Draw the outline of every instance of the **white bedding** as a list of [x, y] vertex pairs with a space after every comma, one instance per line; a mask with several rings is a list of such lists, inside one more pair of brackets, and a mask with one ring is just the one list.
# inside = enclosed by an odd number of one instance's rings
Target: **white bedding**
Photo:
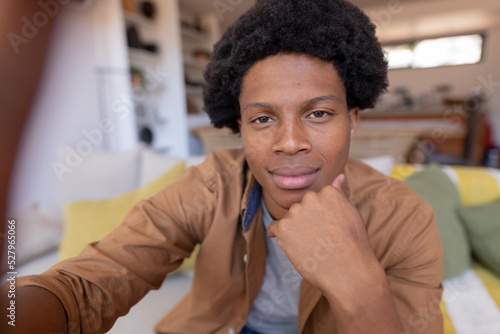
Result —
[[443, 282], [444, 289], [443, 296], [447, 312], [452, 320], [456, 334], [500, 334], [500, 311], [483, 283], [473, 270], [469, 268], [464, 273]]

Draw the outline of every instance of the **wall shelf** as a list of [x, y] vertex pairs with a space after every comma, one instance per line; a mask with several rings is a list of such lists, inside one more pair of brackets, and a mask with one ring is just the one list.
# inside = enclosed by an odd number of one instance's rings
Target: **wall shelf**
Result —
[[[157, 48], [157, 52], [152, 52], [139, 48], [127, 47], [127, 54], [128, 64], [131, 69], [131, 84], [134, 94], [135, 124], [138, 135], [147, 128], [151, 133], [150, 149], [160, 153], [167, 153], [180, 157], [188, 157], [189, 151], [187, 121], [186, 94], [184, 90], [185, 80], [184, 80], [179, 7], [180, 1], [151, 0], [154, 10], [154, 19], [150, 19], [140, 13], [128, 12], [122, 7], [123, 34], [128, 38], [127, 45], [137, 45], [154, 44]], [[132, 26], [136, 29], [136, 33], [126, 30]]]
[[135, 48], [133, 48], [129, 47], [128, 49], [129, 57], [133, 60], [146, 61], [144, 62], [154, 63], [158, 62], [160, 56], [158, 53], [154, 53], [146, 50]]
[[206, 43], [209, 38], [208, 34], [192, 29], [184, 27], [181, 27], [182, 38], [186, 38], [191, 39], [197, 42], [202, 43]]
[[202, 95], [203, 89], [203, 87], [201, 86], [190, 85], [186, 85], [186, 94], [191, 95]]
[[126, 22], [136, 24], [139, 26], [143, 27], [152, 28], [155, 26], [155, 21], [137, 13], [132, 13], [125, 11], [124, 12], [124, 17]]
[[191, 56], [186, 56], [186, 54], [183, 58], [184, 65], [187, 66], [194, 68], [200, 69], [201, 70], [205, 70], [206, 66], [199, 61], [195, 58]]

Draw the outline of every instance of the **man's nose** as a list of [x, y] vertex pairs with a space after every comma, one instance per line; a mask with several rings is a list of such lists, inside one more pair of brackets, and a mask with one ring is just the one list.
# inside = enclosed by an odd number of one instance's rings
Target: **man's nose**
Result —
[[295, 119], [293, 120], [282, 120], [278, 126], [273, 146], [273, 152], [279, 153], [283, 153], [291, 155], [296, 154], [300, 152], [308, 152], [311, 148], [311, 144], [309, 140], [306, 125], [299, 120]]

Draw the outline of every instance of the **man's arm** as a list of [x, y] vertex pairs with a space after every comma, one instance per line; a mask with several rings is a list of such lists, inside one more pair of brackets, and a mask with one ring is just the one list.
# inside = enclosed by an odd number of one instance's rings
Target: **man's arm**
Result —
[[[0, 151], [2, 155], [2, 162], [0, 166], [0, 216], [2, 220], [0, 224], [0, 258], [7, 254], [7, 247], [2, 246], [6, 243], [7, 223], [7, 208], [8, 196], [16, 155], [22, 136], [23, 129], [36, 93], [48, 47], [53, 24], [56, 18], [49, 18], [42, 28], [38, 28], [36, 37], [27, 39], [22, 37], [23, 17], [32, 18], [40, 9], [39, 2], [30, 0], [6, 0], [0, 2], [0, 63], [0, 132], [2, 136], [0, 143]], [[0, 275], [6, 272], [6, 262], [0, 264]]]
[[[43, 288], [32, 286], [28, 286], [16, 289], [15, 308], [15, 326], [9, 325], [9, 318], [3, 319], [0, 323], [0, 333], [38, 333], [42, 334], [51, 333], [66, 333], [66, 315], [62, 304], [56, 296], [47, 290]], [[0, 301], [1, 309], [6, 310], [10, 305], [10, 301], [7, 297], [8, 283], [1, 288]]]
[[[108, 331], [114, 324], [117, 318], [124, 315], [152, 289], [159, 289], [166, 275], [180, 266], [184, 258], [188, 258], [195, 246], [204, 236], [205, 229], [213, 219], [216, 197], [209, 196], [208, 183], [204, 180], [205, 175], [194, 168], [186, 171], [180, 180], [166, 187], [149, 199], [137, 203], [127, 215], [119, 226], [101, 241], [87, 245], [79, 256], [58, 263], [40, 275], [17, 277], [16, 282], [16, 290], [31, 288], [26, 293], [22, 290], [22, 296], [16, 293], [16, 303], [18, 299], [26, 300], [26, 303], [16, 305], [16, 314], [22, 311], [23, 315], [16, 316], [16, 323], [26, 315], [28, 324], [41, 329], [51, 318], [58, 327], [67, 323], [68, 333], [102, 333]], [[195, 195], [204, 196], [203, 206], [194, 206], [193, 199], [199, 198]], [[36, 294], [30, 295], [32, 290], [34, 286], [38, 287]], [[24, 333], [41, 333], [37, 330]], [[8, 294], [3, 292], [2, 299]], [[60, 332], [53, 330], [53, 334]]]
[[[305, 195], [300, 203], [293, 205], [285, 217], [279, 221], [273, 221], [268, 228], [268, 236], [277, 237], [279, 243], [301, 276], [319, 289], [328, 300], [335, 317], [338, 333], [392, 333], [399, 334], [405, 331], [396, 309], [385, 273], [373, 252], [360, 214], [344, 195], [341, 189], [341, 181], [344, 175], [339, 175], [330, 186], [325, 187], [317, 193], [310, 192]], [[302, 222], [315, 222], [312, 224], [306, 224]]]
[[[11, 163], [14, 159], [16, 147], [20, 137], [22, 128], [36, 91], [51, 33], [54, 19], [49, 19], [46, 25], [39, 29], [38, 35], [27, 43], [16, 44], [20, 38], [11, 40], [10, 35], [20, 34], [23, 16], [32, 17], [40, 8], [38, 2], [26, 0], [2, 1], [0, 5], [0, 35], [5, 37], [0, 48], [0, 66], [3, 74], [0, 80], [0, 90], [3, 94], [1, 104], [1, 118], [2, 132], [8, 140], [2, 141], [0, 150], [3, 154], [3, 158], [7, 163], [2, 164], [0, 171], [1, 187], [0, 200], [1, 204], [0, 217], [4, 218], [4, 207], [9, 177], [12, 168]], [[10, 300], [7, 293], [8, 283], [0, 288], [0, 305], [2, 318], [0, 322], [0, 333], [64, 333], [66, 326], [66, 316], [61, 303], [53, 294], [43, 288], [29, 287], [16, 289], [15, 327], [8, 325], [9, 318], [4, 316], [9, 314]], [[5, 251], [7, 247], [0, 247], [0, 255]], [[0, 243], [3, 246], [6, 239], [2, 239]], [[2, 275], [6, 270], [0, 270]]]
[[330, 305], [336, 321], [338, 333], [384, 333], [404, 334], [405, 330], [396, 309], [390, 289], [384, 271], [374, 266], [373, 270], [366, 269], [365, 273], [360, 272], [358, 277], [351, 277], [355, 282], [344, 289], [340, 295], [336, 289], [324, 293]]

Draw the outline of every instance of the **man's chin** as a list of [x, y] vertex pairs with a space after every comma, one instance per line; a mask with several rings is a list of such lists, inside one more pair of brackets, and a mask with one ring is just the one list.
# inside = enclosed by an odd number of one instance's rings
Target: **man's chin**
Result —
[[278, 194], [277, 203], [282, 209], [289, 210], [292, 205], [301, 202], [303, 196], [310, 190], [306, 189], [300, 189], [298, 190], [281, 190], [279, 196]]

